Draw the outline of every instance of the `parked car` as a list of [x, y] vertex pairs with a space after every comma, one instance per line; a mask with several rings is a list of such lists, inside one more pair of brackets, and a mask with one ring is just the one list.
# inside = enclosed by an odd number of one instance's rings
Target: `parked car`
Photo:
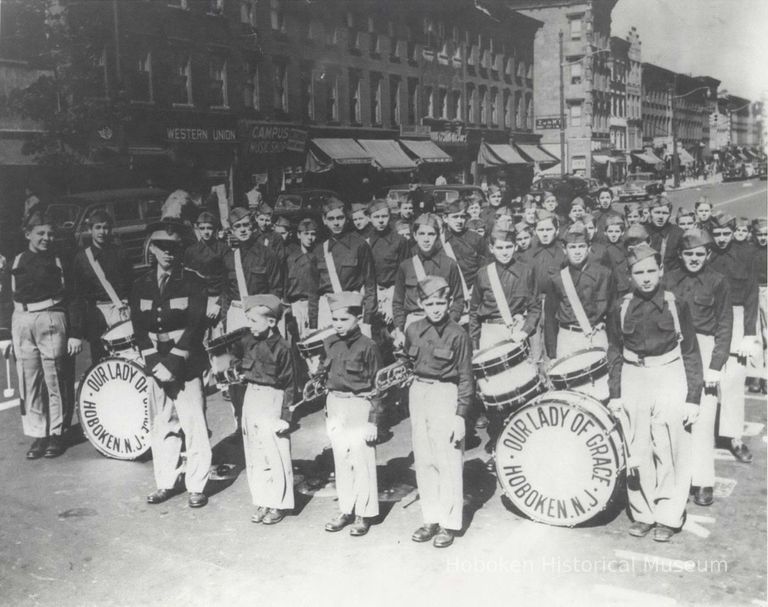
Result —
[[588, 179], [577, 176], [571, 175], [561, 176], [545, 176], [536, 181], [531, 185], [530, 192], [539, 203], [542, 201], [543, 193], [547, 191], [552, 193], [557, 197], [560, 208], [560, 212], [568, 214], [570, 208], [570, 204], [573, 199], [577, 197], [587, 197], [591, 195], [591, 185]]
[[432, 184], [401, 184], [386, 188], [380, 192], [380, 197], [386, 199], [393, 213], [397, 213], [399, 201], [412, 193], [416, 200], [429, 200], [428, 206], [435, 212], [442, 213], [448, 202], [473, 194], [479, 195], [485, 204], [485, 195], [480, 187], [475, 185], [455, 184], [436, 185]]
[[767, 161], [763, 161], [759, 163], [758, 170], [758, 175], [760, 180], [766, 180], [768, 176], [767, 174], [768, 172], [768, 166], [766, 162]]
[[747, 178], [746, 168], [745, 170], [744, 164], [740, 163], [739, 164], [729, 165], [724, 168], [722, 174], [722, 178], [723, 182], [742, 180]]
[[95, 209], [103, 209], [110, 213], [115, 222], [113, 233], [116, 241], [124, 247], [130, 260], [136, 268], [146, 267], [145, 252], [146, 227], [160, 218], [162, 206], [170, 192], [157, 188], [133, 188], [131, 189], [105, 190], [79, 193], [59, 198], [47, 206], [47, 210], [52, 216], [57, 227], [54, 236], [54, 246], [58, 253], [66, 257], [73, 254], [77, 248], [90, 244], [90, 234], [87, 218]]
[[663, 182], [653, 173], [649, 172], [629, 173], [625, 183], [618, 188], [618, 197], [619, 201], [647, 200], [664, 192], [665, 188]]
[[746, 178], [751, 178], [757, 176], [757, 171], [754, 164], [750, 162], [744, 163], [744, 167]]
[[274, 207], [275, 216], [285, 216], [295, 223], [307, 217], [311, 217], [319, 221], [322, 217], [322, 207], [331, 198], [341, 199], [337, 193], [331, 190], [311, 188], [299, 188], [281, 192], [276, 196]]

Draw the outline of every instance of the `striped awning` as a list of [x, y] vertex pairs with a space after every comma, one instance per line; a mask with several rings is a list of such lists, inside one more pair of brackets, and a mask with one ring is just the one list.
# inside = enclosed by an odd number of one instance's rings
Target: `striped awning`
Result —
[[396, 171], [409, 171], [417, 168], [416, 163], [406, 155], [402, 148], [393, 140], [378, 140], [360, 139], [356, 141], [371, 157], [376, 165], [383, 170]]
[[353, 139], [347, 138], [320, 138], [312, 140], [312, 143], [337, 164], [345, 165], [354, 164], [370, 164], [372, 156]]
[[440, 148], [431, 140], [400, 140], [399, 144], [405, 148], [406, 152], [423, 162], [430, 163], [447, 163], [452, 162], [453, 158]]
[[505, 144], [491, 144], [483, 143], [480, 147], [477, 161], [479, 165], [492, 166], [530, 165], [532, 163], [525, 160], [511, 145]]

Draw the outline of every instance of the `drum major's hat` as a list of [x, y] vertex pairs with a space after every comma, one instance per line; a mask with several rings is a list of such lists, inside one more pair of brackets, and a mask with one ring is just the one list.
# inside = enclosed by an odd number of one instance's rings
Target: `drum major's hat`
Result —
[[639, 262], [649, 257], [655, 256], [659, 255], [658, 251], [646, 243], [641, 243], [631, 248], [627, 257], [628, 265], [630, 268]]
[[438, 292], [443, 289], [447, 289], [449, 285], [444, 277], [431, 275], [418, 282], [419, 295], [421, 299], [425, 299]]
[[389, 206], [386, 200], [382, 199], [376, 199], [371, 201], [368, 206], [368, 211], [370, 215], [380, 210], [386, 209], [389, 210]]
[[249, 217], [249, 212], [247, 208], [241, 207], [234, 207], [230, 210], [228, 219], [230, 224], [233, 224], [243, 219]]
[[362, 306], [363, 297], [361, 293], [357, 292], [344, 291], [339, 293], [330, 294], [327, 296], [329, 307], [332, 312], [342, 308], [358, 308]]
[[247, 295], [243, 300], [243, 309], [246, 311], [256, 308], [262, 308], [265, 314], [274, 318], [279, 318], [282, 313], [282, 303], [279, 297], [272, 294]]
[[680, 249], [684, 251], [697, 248], [702, 246], [706, 247], [712, 244], [712, 239], [710, 235], [706, 230], [702, 230], [696, 227], [692, 227], [684, 233], [681, 239], [681, 244]]

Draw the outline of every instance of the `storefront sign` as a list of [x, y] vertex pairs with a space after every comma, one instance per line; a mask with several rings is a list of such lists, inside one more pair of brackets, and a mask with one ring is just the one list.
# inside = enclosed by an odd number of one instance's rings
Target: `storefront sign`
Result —
[[462, 145], [467, 143], [467, 134], [463, 128], [459, 128], [454, 131], [450, 130], [434, 131], [430, 131], [430, 138], [437, 143], [448, 145]]
[[404, 138], [426, 138], [430, 137], [430, 127], [426, 125], [400, 125], [400, 136]]
[[561, 129], [561, 119], [557, 117], [543, 117], [541, 118], [536, 118], [536, 124], [535, 128], [538, 130], [555, 129]]
[[294, 128], [289, 130], [289, 134], [285, 150], [303, 153], [305, 151], [308, 137], [308, 131]]
[[166, 139], [171, 142], [180, 143], [232, 143], [236, 141], [237, 137], [235, 129], [231, 128], [207, 127], [193, 127], [167, 126], [165, 130]]
[[253, 155], [276, 154], [288, 151], [295, 152], [303, 152], [306, 148], [308, 133], [305, 129], [294, 128], [290, 125], [265, 122], [241, 121], [240, 126], [241, 137], [247, 144], [247, 151]]

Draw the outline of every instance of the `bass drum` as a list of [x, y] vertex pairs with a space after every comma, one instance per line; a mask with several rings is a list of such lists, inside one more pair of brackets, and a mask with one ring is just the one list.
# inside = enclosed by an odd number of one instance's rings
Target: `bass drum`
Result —
[[600, 402], [585, 394], [573, 391], [553, 391], [542, 394], [516, 410], [508, 419], [496, 445], [495, 462], [498, 480], [507, 497], [518, 510], [532, 520], [556, 526], [571, 527], [588, 521], [615, 504], [625, 468], [625, 449], [620, 427]]
[[77, 412], [85, 436], [99, 452], [108, 457], [123, 460], [134, 460], [145, 454], [150, 448], [149, 394], [153, 387], [153, 381], [139, 364], [123, 358], [108, 357], [93, 366], [82, 376], [77, 393]]

